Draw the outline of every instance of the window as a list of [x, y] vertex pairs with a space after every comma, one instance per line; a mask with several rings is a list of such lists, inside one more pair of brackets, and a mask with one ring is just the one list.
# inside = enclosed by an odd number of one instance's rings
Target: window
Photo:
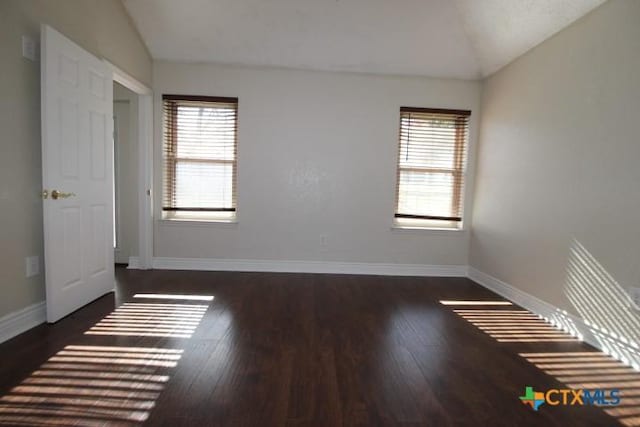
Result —
[[471, 111], [416, 108], [402, 107], [400, 111], [400, 129], [397, 180], [395, 221], [398, 226], [419, 227], [462, 228], [462, 216], [468, 124]]
[[163, 218], [231, 220], [235, 218], [236, 206], [237, 142], [237, 98], [228, 98], [193, 96], [163, 95], [164, 130], [164, 171]]

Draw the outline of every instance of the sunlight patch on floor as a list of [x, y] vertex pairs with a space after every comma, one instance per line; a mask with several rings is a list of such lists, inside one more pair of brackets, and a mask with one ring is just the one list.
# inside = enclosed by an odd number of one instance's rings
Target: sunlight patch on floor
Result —
[[71, 425], [94, 426], [117, 425], [138, 425], [148, 419], [150, 412], [169, 378], [166, 370], [175, 367], [182, 356], [182, 350], [140, 347], [69, 345], [48, 359], [42, 366], [4, 396], [0, 397], [0, 425]]
[[501, 301], [497, 300], [495, 301], [473, 300], [439, 300], [440, 304], [447, 306], [510, 306], [514, 304], [508, 301]]
[[483, 308], [452, 309], [455, 313], [481, 330], [499, 342], [511, 343], [522, 342], [578, 342], [578, 339], [559, 329], [533, 313], [522, 309], [489, 309]]
[[144, 303], [129, 302], [122, 305], [87, 331], [86, 335], [102, 335], [125, 336], [185, 338], [190, 338], [208, 309], [208, 305], [197, 304]]
[[591, 352], [555, 352], [533, 353], [520, 353], [519, 355], [549, 375], [553, 376], [571, 389], [620, 389], [621, 403], [613, 407], [601, 407], [605, 412], [615, 418], [624, 426], [640, 426], [640, 373], [621, 362], [601, 352], [595, 351]]
[[185, 300], [202, 301], [212, 301], [214, 298], [214, 296], [208, 295], [198, 295], [176, 294], [139, 294], [134, 294], [134, 298], [155, 299]]

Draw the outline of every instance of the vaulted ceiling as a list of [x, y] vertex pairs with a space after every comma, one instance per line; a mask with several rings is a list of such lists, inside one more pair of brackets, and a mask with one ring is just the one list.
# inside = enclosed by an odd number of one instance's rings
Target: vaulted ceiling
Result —
[[154, 58], [163, 60], [287, 67], [304, 69], [360, 72], [471, 79], [488, 76], [601, 4], [606, 0], [122, 0]]

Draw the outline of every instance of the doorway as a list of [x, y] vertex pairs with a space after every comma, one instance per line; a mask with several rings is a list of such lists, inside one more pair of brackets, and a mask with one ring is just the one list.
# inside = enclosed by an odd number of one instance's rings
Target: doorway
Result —
[[113, 80], [114, 144], [114, 258], [115, 264], [126, 264], [128, 268], [141, 269], [152, 269], [153, 241], [153, 182], [152, 175], [153, 153], [152, 145], [153, 99], [152, 90], [116, 66], [105, 60], [112, 72]]
[[115, 264], [129, 266], [131, 260], [135, 261], [138, 257], [138, 200], [139, 196], [137, 183], [138, 179], [138, 143], [137, 139], [138, 131], [137, 115], [138, 107], [138, 95], [115, 81], [113, 87], [114, 145], [114, 258]]

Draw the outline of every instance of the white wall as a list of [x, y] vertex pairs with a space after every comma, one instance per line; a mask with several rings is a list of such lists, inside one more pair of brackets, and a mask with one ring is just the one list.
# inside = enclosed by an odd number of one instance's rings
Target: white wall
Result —
[[480, 270], [636, 343], [640, 340], [640, 317], [631, 309], [622, 288], [628, 286], [640, 286], [640, 166], [640, 140], [638, 134], [640, 115], [640, 0], [616, 0], [610, 1], [488, 79], [483, 90], [481, 132], [470, 257], [470, 264]]
[[[238, 168], [238, 223], [195, 225], [165, 221], [155, 221], [155, 256], [168, 257], [363, 262], [458, 265], [467, 264], [469, 231], [400, 231], [391, 229], [394, 210], [396, 158], [400, 106], [436, 107], [472, 110], [469, 188], [474, 188], [472, 183], [480, 88], [478, 82], [338, 73], [154, 62], [155, 128], [156, 216], [160, 212], [161, 178], [161, 94], [186, 94], [239, 97]], [[471, 195], [466, 200], [466, 213], [470, 213]], [[326, 236], [326, 245], [321, 245], [322, 235]]]
[[2, 131], [0, 158], [0, 269], [2, 276], [0, 291], [0, 317], [44, 300], [44, 274], [26, 279], [24, 257], [31, 255], [43, 256], [42, 203], [39, 195], [42, 190], [40, 124], [40, 64], [23, 58], [21, 52], [21, 36], [28, 35], [39, 41], [40, 23], [47, 23], [72, 39], [95, 55], [106, 58], [143, 82], [151, 83], [151, 58], [119, 0], [1, 0], [0, 5], [0, 127]]
[[138, 256], [138, 140], [137, 114], [138, 110], [138, 95], [114, 82], [114, 108], [116, 143], [116, 161], [115, 178], [117, 200], [116, 201], [117, 230], [116, 230], [118, 246], [115, 253], [115, 262], [127, 264], [130, 256]]

